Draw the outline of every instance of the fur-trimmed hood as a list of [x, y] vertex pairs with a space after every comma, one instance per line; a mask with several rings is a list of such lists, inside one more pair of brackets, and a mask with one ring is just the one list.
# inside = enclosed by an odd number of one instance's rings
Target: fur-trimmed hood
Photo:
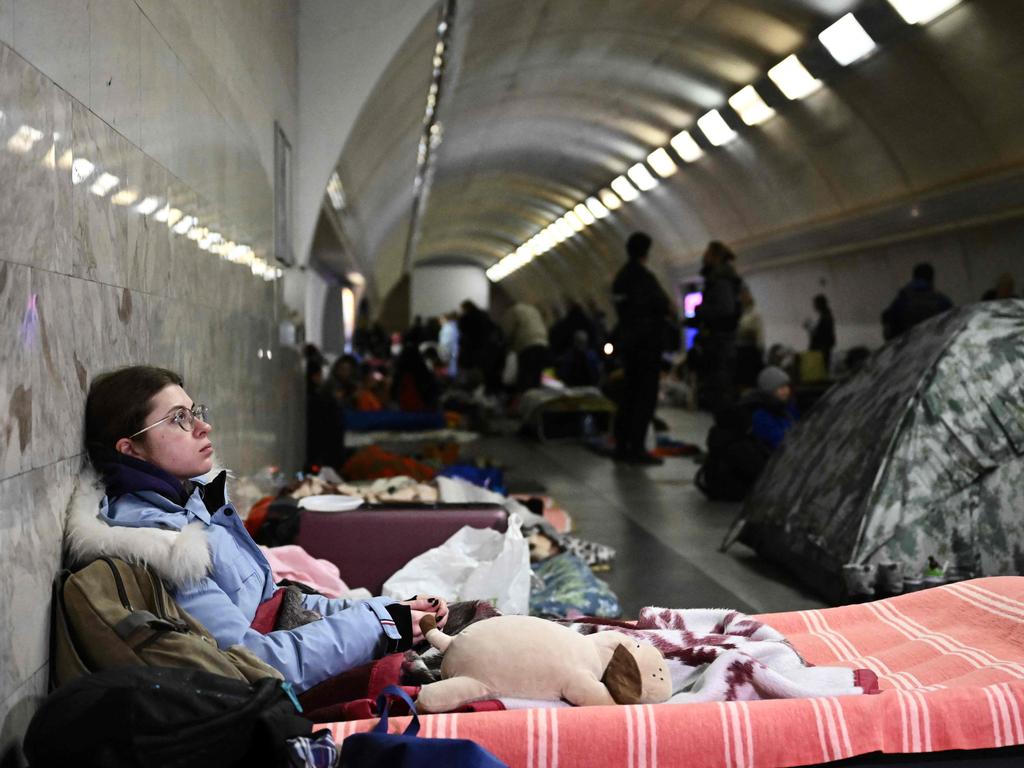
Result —
[[85, 467], [79, 475], [69, 504], [64, 541], [67, 563], [72, 564], [88, 562], [101, 556], [110, 556], [152, 567], [159, 577], [173, 588], [181, 588], [194, 583], [210, 573], [212, 566], [211, 555], [204, 523], [193, 522], [179, 531], [157, 528], [110, 525], [101, 518], [99, 511], [105, 492], [97, 473], [90, 467]]

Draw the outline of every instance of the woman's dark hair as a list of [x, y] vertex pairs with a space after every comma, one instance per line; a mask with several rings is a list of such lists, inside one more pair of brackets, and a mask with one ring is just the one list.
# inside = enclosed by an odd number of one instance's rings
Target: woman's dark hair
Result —
[[709, 241], [707, 248], [707, 252], [716, 255], [724, 263], [736, 261], [736, 256], [730, 248], [720, 241]]
[[114, 458], [116, 442], [137, 432], [145, 426], [144, 422], [149, 413], [151, 399], [164, 388], [170, 385], [184, 386], [180, 375], [167, 369], [151, 366], [132, 366], [101, 373], [93, 379], [87, 397], [85, 411], [85, 430], [86, 450], [94, 466]]

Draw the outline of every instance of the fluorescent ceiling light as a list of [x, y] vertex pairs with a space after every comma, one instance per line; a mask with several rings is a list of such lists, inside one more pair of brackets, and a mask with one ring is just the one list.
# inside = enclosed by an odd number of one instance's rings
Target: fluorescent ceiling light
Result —
[[635, 163], [627, 172], [628, 176], [641, 191], [648, 191], [657, 186], [658, 182], [643, 163]]
[[586, 205], [592, 215], [597, 219], [602, 219], [608, 216], [609, 212], [608, 208], [595, 197], [592, 196], [587, 198]]
[[836, 61], [841, 65], [846, 66], [870, 54], [876, 47], [875, 43], [856, 19], [852, 13], [848, 13], [819, 34], [819, 39]]
[[570, 238], [576, 233], [564, 217], [563, 217], [555, 221], [554, 224], [563, 240]]
[[508, 270], [502, 265], [505, 263], [505, 259], [503, 258], [486, 270], [485, 274], [491, 282], [497, 282], [504, 278], [508, 274]]
[[962, 0], [887, 0], [908, 24], [925, 24], [959, 4]]
[[600, 202], [610, 211], [616, 210], [621, 207], [622, 202], [618, 196], [609, 189], [602, 189], [599, 193]]
[[202, 250], [214, 252], [218, 252], [218, 244], [222, 239], [222, 234], [215, 232], [209, 232], [199, 241], [198, 245]]
[[737, 134], [728, 125], [720, 113], [716, 110], [711, 110], [697, 120], [697, 125], [711, 143], [715, 146], [720, 146], [730, 141], [735, 138]]
[[752, 126], [757, 125], [766, 121], [775, 115], [775, 110], [768, 106], [752, 85], [747, 85], [731, 96], [728, 101], [729, 105], [737, 112], [745, 124]]
[[145, 215], [150, 215], [156, 210], [159, 205], [159, 198], [151, 196], [147, 196], [136, 206], [135, 210], [139, 213]]
[[666, 178], [674, 174], [678, 169], [675, 163], [664, 148], [658, 148], [649, 154], [647, 158], [647, 162], [655, 171], [661, 177]]
[[684, 130], [675, 135], [670, 141], [670, 144], [683, 161], [687, 162], [693, 162], [703, 156], [703, 151], [688, 131]]
[[119, 178], [108, 173], [103, 172], [90, 187], [90, 191], [97, 196], [103, 197], [119, 184]]
[[159, 214], [157, 215], [157, 219], [165, 222], [169, 227], [173, 227], [181, 218], [183, 214], [179, 209], [171, 208], [166, 211], [165, 217], [161, 219]]
[[592, 213], [585, 204], [581, 203], [573, 207], [573, 211], [578, 218], [583, 222], [583, 224], [588, 226], [592, 224], [596, 221], [596, 217]]
[[139, 193], [132, 189], [128, 188], [119, 191], [111, 197], [111, 202], [116, 205], [123, 206], [127, 206], [132, 204], [138, 199]]
[[93, 163], [84, 158], [78, 158], [73, 161], [71, 166], [72, 178], [72, 184], [77, 185], [89, 177], [93, 172], [95, 167]]
[[786, 97], [792, 100], [802, 99], [820, 88], [822, 84], [820, 80], [814, 78], [795, 55], [791, 55], [767, 71], [768, 76]]
[[196, 217], [192, 216], [184, 216], [173, 226], [172, 231], [177, 234], [186, 234], [194, 225], [197, 221]]
[[254, 253], [250, 247], [244, 244], [239, 244], [229, 243], [227, 255], [228, 260], [236, 263], [247, 264], [251, 264], [254, 258]]
[[20, 154], [28, 153], [37, 142], [42, 139], [43, 133], [37, 129], [23, 124], [9, 139], [7, 143], [7, 148], [12, 152]]
[[585, 228], [585, 224], [575, 212], [570, 210], [565, 213], [564, 219], [575, 232], [580, 232]]
[[611, 188], [623, 202], [628, 202], [635, 200], [640, 195], [629, 181], [623, 176], [619, 176], [610, 183]]

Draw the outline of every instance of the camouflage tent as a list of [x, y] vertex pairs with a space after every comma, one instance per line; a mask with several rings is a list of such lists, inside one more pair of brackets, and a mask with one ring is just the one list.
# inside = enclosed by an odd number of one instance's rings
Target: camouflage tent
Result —
[[962, 573], [1001, 575], [1024, 573], [1024, 300], [975, 304], [938, 316], [912, 329], [874, 354], [859, 373], [832, 388], [791, 432], [767, 466], [744, 506], [740, 538], [765, 556], [789, 566], [814, 587], [833, 599], [842, 596], [842, 565], [848, 563], [900, 562], [905, 573], [922, 572], [930, 555]]

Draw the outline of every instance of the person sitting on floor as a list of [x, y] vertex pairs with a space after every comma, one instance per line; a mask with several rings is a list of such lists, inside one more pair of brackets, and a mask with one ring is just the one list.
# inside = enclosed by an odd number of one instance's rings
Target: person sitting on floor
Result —
[[761, 371], [757, 381], [758, 387], [745, 395], [736, 405], [717, 411], [707, 439], [707, 454], [695, 480], [697, 487], [713, 500], [739, 501], [746, 497], [763, 470], [774, 450], [778, 448], [786, 434], [796, 421], [797, 413], [791, 402], [791, 389], [788, 375], [781, 368], [770, 366]]
[[[68, 537], [71, 552], [113, 556], [145, 563], [161, 556], [179, 561], [191, 542], [209, 559], [209, 571], [190, 581], [169, 585], [171, 594], [181, 607], [208, 629], [223, 650], [240, 643], [276, 669], [301, 692], [343, 672], [391, 652], [406, 649], [421, 639], [418, 620], [430, 612], [443, 624], [448, 618], [445, 600], [427, 595], [400, 602], [378, 597], [365, 600], [343, 600], [308, 594], [302, 598], [303, 608], [316, 614], [312, 622], [263, 634], [251, 628], [258, 608], [276, 592], [270, 566], [227, 497], [224, 470], [211, 478], [214, 460], [208, 408], [192, 401], [178, 373], [151, 366], [133, 366], [102, 374], [93, 379], [86, 400], [86, 446], [91, 463], [102, 477], [106, 492], [97, 512], [69, 527]], [[165, 543], [170, 531], [180, 536], [170, 548]]]
[[574, 333], [572, 347], [560, 358], [557, 373], [561, 381], [569, 387], [586, 386], [597, 386], [600, 381], [600, 362], [596, 353], [589, 345], [589, 339], [586, 331], [578, 330]]
[[362, 381], [354, 396], [354, 409], [360, 411], [380, 411], [384, 409], [385, 395], [388, 389], [384, 374], [368, 365], [363, 374]]
[[437, 410], [439, 401], [440, 389], [435, 373], [428, 365], [416, 345], [406, 341], [400, 354], [396, 361], [391, 386], [391, 398], [400, 410], [413, 412], [432, 411]]
[[758, 374], [756, 395], [758, 403], [751, 416], [751, 434], [763, 444], [773, 450], [779, 446], [786, 434], [798, 419], [798, 413], [791, 400], [792, 394], [789, 376], [780, 368], [770, 365]]

